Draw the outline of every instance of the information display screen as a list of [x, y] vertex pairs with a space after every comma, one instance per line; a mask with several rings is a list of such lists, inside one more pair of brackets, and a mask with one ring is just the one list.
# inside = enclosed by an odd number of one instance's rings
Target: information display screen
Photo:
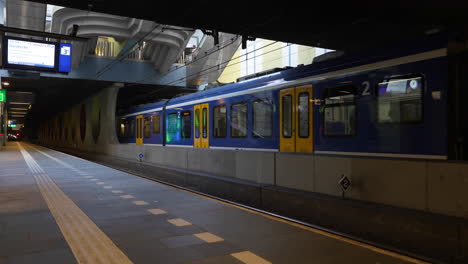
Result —
[[71, 71], [72, 57], [71, 58], [72, 50], [72, 44], [25, 39], [6, 36], [8, 37], [4, 37], [3, 46], [3, 64], [4, 68], [8, 68], [43, 71], [62, 73], [67, 73]]
[[56, 45], [54, 44], [27, 41], [12, 39], [7, 39], [7, 63], [14, 65], [22, 65], [36, 67], [41, 67], [53, 69], [55, 68]]

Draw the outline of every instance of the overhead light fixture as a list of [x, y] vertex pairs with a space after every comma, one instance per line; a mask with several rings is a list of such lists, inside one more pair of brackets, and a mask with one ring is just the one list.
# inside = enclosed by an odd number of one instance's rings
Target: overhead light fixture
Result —
[[8, 82], [2, 82], [2, 85], [4, 86], [8, 86], [11, 84]]
[[9, 108], [11, 110], [15, 110], [26, 111], [29, 109], [27, 108]]
[[29, 102], [25, 103], [27, 102], [9, 102], [9, 104], [18, 104], [29, 105], [30, 103]]

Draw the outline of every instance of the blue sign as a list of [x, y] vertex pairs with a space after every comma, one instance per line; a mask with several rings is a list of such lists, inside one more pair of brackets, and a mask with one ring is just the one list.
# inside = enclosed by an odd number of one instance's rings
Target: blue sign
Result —
[[67, 73], [71, 71], [71, 66], [72, 44], [62, 43], [60, 43], [59, 48], [59, 62], [58, 71], [60, 72]]
[[137, 156], [141, 159], [143, 159], [144, 155], [144, 154], [141, 153]]

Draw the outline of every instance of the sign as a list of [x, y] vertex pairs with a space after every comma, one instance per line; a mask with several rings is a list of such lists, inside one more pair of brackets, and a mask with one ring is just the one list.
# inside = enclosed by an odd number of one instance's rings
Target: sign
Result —
[[38, 67], [51, 68], [55, 68], [55, 50], [56, 46], [54, 44], [37, 42], [33, 41], [28, 41], [13, 39], [8, 39], [7, 56], [7, 64], [20, 65]]
[[347, 190], [351, 185], [351, 181], [345, 176], [343, 175], [341, 179], [340, 179], [338, 183], [339, 183], [343, 191], [343, 192]]
[[6, 90], [0, 90], [0, 103], [6, 103]]
[[59, 47], [60, 49], [59, 58], [59, 62], [58, 71], [63, 73], [67, 73], [71, 71], [71, 59], [72, 45], [70, 44], [64, 43], [60, 43]]
[[144, 154], [143, 153], [139, 153], [138, 158], [139, 156], [140, 163], [144, 157]]

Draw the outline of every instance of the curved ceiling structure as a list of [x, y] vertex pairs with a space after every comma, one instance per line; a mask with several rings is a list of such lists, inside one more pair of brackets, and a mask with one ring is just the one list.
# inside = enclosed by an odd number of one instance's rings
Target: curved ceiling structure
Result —
[[[146, 20], [111, 15], [68, 8], [65, 8], [55, 11], [53, 15], [51, 31], [54, 33], [70, 35], [73, 30], [74, 25], [80, 26], [76, 36], [94, 39], [100, 36], [112, 37], [119, 40], [132, 40], [136, 43], [145, 41], [146, 45], [144, 59], [151, 62], [160, 73], [164, 73], [168, 71], [172, 64], [179, 58], [194, 31], [178, 27], [169, 27]], [[89, 48], [94, 49], [91, 43]]]

